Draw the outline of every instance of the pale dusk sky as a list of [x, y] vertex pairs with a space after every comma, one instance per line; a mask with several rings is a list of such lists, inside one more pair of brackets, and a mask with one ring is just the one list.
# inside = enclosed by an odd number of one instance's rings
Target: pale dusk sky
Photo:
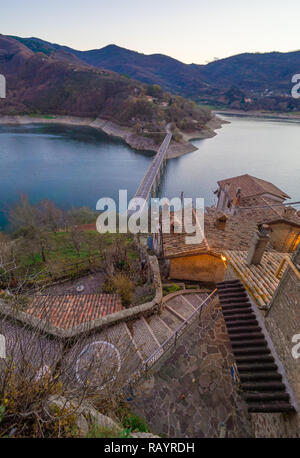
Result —
[[7, 35], [17, 35], [23, 37], [33, 36], [81, 50], [100, 48], [112, 43], [130, 49], [147, 54], [160, 53], [168, 55], [187, 63], [205, 63], [211, 60], [245, 52], [291, 51], [300, 49], [299, 23], [300, 19], [300, 0], [148, 0], [26, 0], [16, 0], [12, 2], [0, 0], [0, 33]]

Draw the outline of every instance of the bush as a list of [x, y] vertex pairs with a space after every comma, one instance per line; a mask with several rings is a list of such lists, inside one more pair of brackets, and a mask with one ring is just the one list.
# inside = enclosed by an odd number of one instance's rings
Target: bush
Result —
[[148, 426], [143, 418], [137, 415], [128, 412], [126, 416], [125, 416], [123, 420], [123, 424], [124, 428], [128, 429], [134, 432], [140, 432], [145, 433], [149, 432], [149, 430]]
[[115, 290], [121, 297], [123, 306], [125, 307], [129, 307], [132, 303], [132, 298], [133, 294], [134, 286], [133, 282], [125, 275], [123, 274], [118, 274], [113, 280], [113, 285], [115, 289]]
[[116, 289], [113, 282], [113, 279], [109, 278], [107, 278], [104, 282], [102, 288], [102, 292], [106, 294], [111, 294], [116, 292]]

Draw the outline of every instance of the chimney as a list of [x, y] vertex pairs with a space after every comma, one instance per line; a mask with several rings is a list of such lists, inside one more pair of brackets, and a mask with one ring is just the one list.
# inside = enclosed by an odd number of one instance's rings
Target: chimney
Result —
[[215, 223], [216, 228], [220, 230], [225, 231], [226, 227], [226, 224], [228, 219], [226, 215], [224, 213], [220, 212], [217, 215]]
[[268, 231], [269, 226], [263, 225], [258, 231], [254, 233], [254, 236], [252, 240], [248, 255], [247, 262], [248, 265], [258, 265], [260, 264], [268, 244], [269, 244], [270, 238], [269, 233], [268, 235], [269, 229]]
[[219, 210], [223, 212], [226, 208], [227, 207], [229, 198], [228, 199], [228, 194], [230, 187], [230, 183], [227, 183], [224, 188], [225, 189], [220, 188], [219, 193], [219, 199], [217, 207], [218, 209]]
[[231, 211], [232, 215], [236, 215], [239, 214], [239, 210], [241, 201], [241, 197], [242, 191], [240, 187], [236, 189], [236, 194], [233, 200], [232, 210]]

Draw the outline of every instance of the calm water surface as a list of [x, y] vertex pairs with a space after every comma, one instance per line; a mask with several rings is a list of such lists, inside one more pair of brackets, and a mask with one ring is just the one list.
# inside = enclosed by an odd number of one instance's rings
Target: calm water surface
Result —
[[[67, 208], [71, 206], [88, 206], [94, 209], [98, 199], [105, 196], [117, 198], [119, 189], [127, 189], [130, 198], [134, 195], [138, 186], [151, 162], [153, 154], [137, 152], [122, 142], [90, 128], [44, 125], [30, 125], [26, 126], [0, 126], [0, 227], [4, 228], [7, 223], [4, 209], [18, 198], [18, 192], [23, 192], [29, 195], [32, 203], [45, 198], [53, 200], [60, 206]], [[268, 120], [253, 118], [227, 117], [231, 123], [224, 126], [213, 139], [193, 141], [198, 150], [192, 153], [169, 161], [162, 185], [161, 194], [170, 198], [177, 196], [183, 191], [186, 197], [204, 197], [206, 205], [214, 204], [215, 198], [212, 192], [216, 189], [218, 180], [246, 173], [271, 181], [289, 194], [293, 200], [300, 200], [300, 123], [291, 121]]]
[[295, 200], [300, 201], [300, 122], [290, 121], [267, 120], [261, 118], [223, 117], [231, 123], [223, 126], [215, 138], [195, 141], [192, 143], [199, 149], [188, 155], [180, 157], [169, 162], [164, 182], [164, 192], [168, 198], [184, 191], [187, 197], [204, 197], [206, 204], [212, 205], [216, 199], [213, 193], [217, 188], [217, 181], [247, 173], [272, 182], [283, 190]]

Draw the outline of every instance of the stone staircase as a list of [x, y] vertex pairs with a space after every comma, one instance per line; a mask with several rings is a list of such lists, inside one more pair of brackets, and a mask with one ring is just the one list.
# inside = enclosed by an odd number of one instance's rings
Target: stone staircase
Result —
[[237, 280], [224, 282], [217, 285], [222, 310], [238, 371], [238, 376], [241, 388], [250, 413], [264, 413], [295, 412], [295, 406], [292, 393], [287, 381], [284, 370], [277, 356], [275, 349], [266, 329], [262, 318], [241, 282]]
[[[122, 380], [124, 384], [133, 374], [137, 374], [144, 368], [146, 361], [155, 354], [154, 361], [163, 355], [164, 351], [161, 347], [174, 333], [180, 326], [188, 318], [206, 301], [210, 294], [209, 292], [205, 292], [201, 293], [197, 292], [179, 292], [166, 297], [164, 300], [164, 306], [161, 313], [152, 315], [147, 318], [143, 317], [127, 323], [123, 322], [107, 328], [81, 342], [78, 346], [73, 347], [69, 354], [69, 361], [77, 361], [77, 367], [85, 367], [84, 362], [84, 358], [95, 358], [95, 368], [100, 374], [104, 372], [104, 368], [108, 365], [108, 361], [114, 359], [115, 369], [111, 368], [111, 375], [106, 375], [106, 377], [99, 378], [99, 387], [103, 378], [119, 383]], [[119, 369], [116, 363], [119, 357]], [[116, 378], [117, 370], [119, 375]], [[115, 357], [118, 352], [119, 356]], [[80, 377], [83, 378], [84, 374]]]
[[142, 357], [143, 362], [146, 362], [172, 335], [180, 326], [187, 319], [194, 313], [209, 296], [208, 292], [201, 293], [187, 292], [189, 294], [183, 293], [171, 295], [165, 299], [162, 312], [151, 316], [146, 319], [143, 317], [128, 326], [131, 332], [132, 340], [139, 350]]

